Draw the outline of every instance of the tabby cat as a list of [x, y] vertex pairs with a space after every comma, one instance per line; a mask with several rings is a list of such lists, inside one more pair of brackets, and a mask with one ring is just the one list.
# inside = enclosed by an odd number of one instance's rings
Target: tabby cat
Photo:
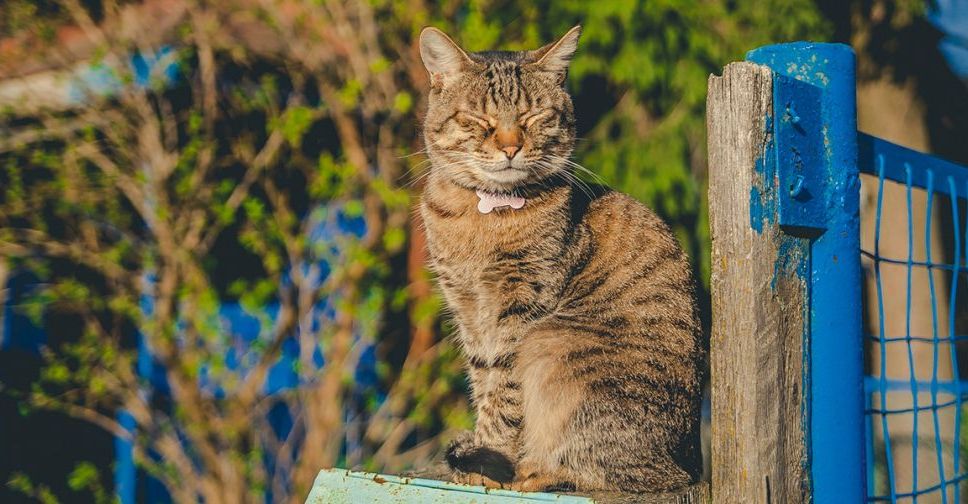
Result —
[[425, 28], [420, 37], [420, 53], [431, 79], [423, 136], [431, 163], [421, 204], [432, 268], [459, 329], [457, 338], [466, 357], [477, 419], [474, 433], [465, 433], [452, 442], [445, 455], [456, 481], [526, 491], [560, 489], [644, 492], [676, 489], [697, 481], [701, 471], [699, 430], [701, 377], [705, 356], [689, 262], [665, 223], [649, 209], [625, 194], [580, 182], [570, 158], [575, 142], [575, 122], [572, 101], [565, 88], [567, 69], [578, 43], [581, 28], [576, 26], [559, 40], [535, 51], [467, 53], [437, 28]]

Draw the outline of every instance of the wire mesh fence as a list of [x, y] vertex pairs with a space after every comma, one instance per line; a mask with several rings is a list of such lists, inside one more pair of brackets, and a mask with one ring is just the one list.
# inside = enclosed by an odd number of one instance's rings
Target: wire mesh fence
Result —
[[968, 169], [861, 134], [859, 148], [862, 177], [861, 206], [861, 259], [865, 277], [867, 375], [865, 380], [868, 502], [925, 502], [958, 503], [965, 499], [968, 473], [964, 459], [963, 405], [968, 395], [968, 382], [962, 382], [960, 367], [968, 338], [958, 314], [964, 312], [968, 266], [965, 260], [968, 241], [964, 201], [968, 194]]

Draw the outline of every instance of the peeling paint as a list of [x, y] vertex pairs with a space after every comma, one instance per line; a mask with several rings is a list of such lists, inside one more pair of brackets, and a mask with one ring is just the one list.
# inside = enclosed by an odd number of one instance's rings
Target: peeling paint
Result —
[[755, 167], [750, 195], [750, 227], [759, 234], [764, 230], [775, 223], [777, 214], [776, 187], [777, 183], [775, 169], [776, 167], [773, 130], [774, 116], [771, 112], [764, 119], [764, 127], [767, 139], [764, 145], [760, 147], [760, 155], [755, 161]]
[[755, 186], [750, 189], [750, 226], [758, 234], [762, 234], [765, 218], [764, 213], [762, 196], [758, 188]]
[[305, 504], [347, 504], [368, 503], [489, 504], [529, 504], [547, 503], [570, 504], [594, 504], [594, 500], [586, 497], [535, 492], [517, 492], [509, 490], [488, 489], [481, 486], [462, 485], [449, 482], [416, 478], [406, 478], [390, 475], [350, 471], [342, 469], [327, 469], [319, 472]]
[[771, 290], [776, 291], [778, 279], [795, 278], [804, 283], [808, 277], [808, 266], [809, 262], [805, 257], [807, 252], [802, 241], [798, 240], [783, 240], [777, 252], [777, 261], [774, 267], [774, 273], [771, 282]]
[[[804, 175], [815, 175], [821, 186], [814, 186], [817, 201], [815, 217], [830, 231], [810, 238], [809, 248], [809, 271], [795, 271], [808, 282], [809, 304], [804, 332], [804, 395], [805, 436], [810, 447], [803, 466], [809, 470], [812, 501], [817, 502], [862, 502], [866, 494], [863, 380], [863, 341], [861, 331], [858, 189], [854, 54], [846, 45], [798, 42], [763, 47], [749, 52], [746, 60], [768, 66], [776, 72], [775, 83], [783, 77], [815, 86], [820, 92], [819, 117], [814, 124], [801, 125], [814, 133], [817, 150], [819, 159], [803, 163]], [[785, 275], [791, 262], [781, 250], [774, 273]], [[778, 151], [784, 155], [788, 138], [777, 135]], [[797, 115], [802, 117], [806, 114], [798, 107]], [[780, 215], [781, 225], [788, 216]], [[814, 185], [807, 179], [807, 189]]]

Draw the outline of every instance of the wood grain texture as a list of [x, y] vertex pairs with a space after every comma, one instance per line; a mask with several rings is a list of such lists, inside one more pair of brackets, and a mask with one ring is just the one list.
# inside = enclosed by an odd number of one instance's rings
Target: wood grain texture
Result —
[[804, 346], [807, 264], [809, 241], [784, 234], [777, 223], [775, 170], [771, 153], [772, 77], [769, 68], [745, 62], [727, 65], [722, 77], [710, 76], [708, 88], [707, 115], [709, 171], [709, 204], [712, 240], [712, 307], [711, 362], [712, 434], [711, 439], [712, 495], [714, 503], [796, 503], [809, 501], [809, 479], [806, 465], [803, 350]]
[[577, 495], [590, 497], [597, 504], [708, 504], [710, 500], [709, 482], [700, 482], [675, 492], [656, 494], [639, 494], [608, 492], [581, 494], [564, 494], [567, 495]]

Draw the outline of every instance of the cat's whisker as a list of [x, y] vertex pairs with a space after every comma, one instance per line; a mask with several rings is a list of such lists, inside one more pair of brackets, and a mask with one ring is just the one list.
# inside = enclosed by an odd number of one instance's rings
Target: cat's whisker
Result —
[[558, 156], [552, 155], [548, 156], [553, 159], [564, 163], [586, 174], [591, 177], [594, 181], [598, 183], [605, 184], [604, 179], [598, 174], [593, 172], [582, 165], [576, 162], [566, 158]]
[[[442, 170], [451, 168], [464, 167], [470, 167], [466, 160], [461, 159], [437, 166], [437, 168]], [[428, 169], [404, 185], [405, 188], [411, 188], [421, 181], [429, 176], [432, 169]]]
[[567, 174], [567, 176], [575, 186], [579, 188], [589, 199], [594, 199], [594, 193], [590, 186], [586, 183], [580, 179], [574, 176], [574, 174], [567, 172], [561, 172]]
[[429, 148], [426, 148], [413, 152], [409, 154], [398, 156], [395, 158], [400, 159], [405, 159], [416, 156], [421, 155], [425, 155], [429, 154]]
[[438, 146], [442, 140], [437, 140], [426, 146], [424, 148], [409, 154], [398, 156], [397, 159], [404, 159], [408, 158], [422, 154], [426, 154], [429, 155], [429, 151], [431, 147]]
[[[408, 188], [414, 186], [420, 180], [426, 177], [431, 170], [423, 168], [433, 165], [433, 160], [429, 158], [417, 163], [407, 168], [404, 173], [400, 175], [398, 182], [407, 177], [412, 177], [416, 171], [425, 170], [421, 174], [415, 177], [403, 186]], [[438, 152], [458, 156], [457, 160], [448, 160], [448, 162], [437, 165], [438, 169], [445, 169], [457, 166], [471, 166], [468, 162], [481, 162], [475, 159], [468, 159], [467, 153], [455, 150], [444, 150]]]
[[[568, 170], [559, 170], [557, 171], [570, 180], [586, 189], [587, 189], [586, 194], [590, 194], [592, 191], [588, 183], [582, 180], [573, 173]], [[557, 156], [549, 155], [550, 158], [563, 162], [570, 165], [568, 160]], [[546, 167], [550, 169], [557, 168], [552, 164], [544, 161]], [[587, 169], [585, 169], [579, 165], [579, 168], [587, 171]], [[594, 176], [596, 175], [588, 171], [588, 173]]]
[[553, 176], [562, 178], [576, 187], [580, 190], [590, 199], [592, 199], [594, 193], [591, 188], [587, 183], [578, 178], [572, 173], [566, 170], [558, 170], [554, 165], [544, 161], [540, 161], [536, 163], [553, 171]]

